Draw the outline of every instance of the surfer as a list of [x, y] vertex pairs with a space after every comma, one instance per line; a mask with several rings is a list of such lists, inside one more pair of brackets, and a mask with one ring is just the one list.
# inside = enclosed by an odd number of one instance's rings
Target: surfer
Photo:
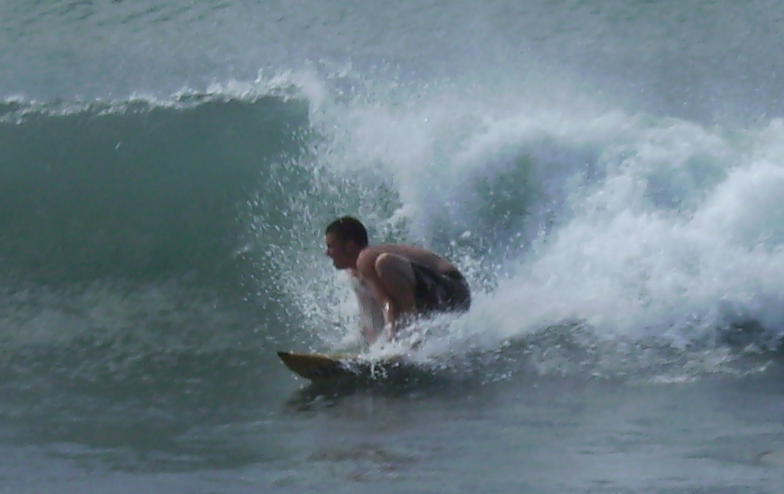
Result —
[[326, 255], [331, 258], [336, 269], [347, 270], [360, 307], [360, 327], [362, 335], [368, 344], [374, 343], [383, 332], [390, 342], [402, 325], [418, 316], [441, 312], [463, 312], [469, 309], [471, 301], [470, 289], [464, 277], [450, 261], [426, 249], [409, 245], [393, 244], [369, 245], [367, 230], [357, 218], [347, 216], [338, 219], [329, 224], [325, 231]]

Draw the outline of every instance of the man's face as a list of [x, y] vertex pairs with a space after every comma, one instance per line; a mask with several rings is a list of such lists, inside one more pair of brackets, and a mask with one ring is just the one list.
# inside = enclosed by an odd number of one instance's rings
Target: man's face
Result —
[[340, 270], [352, 268], [356, 267], [356, 262], [359, 251], [355, 242], [351, 241], [343, 241], [334, 234], [326, 234], [325, 240], [326, 248], [326, 255], [332, 259], [335, 268]]

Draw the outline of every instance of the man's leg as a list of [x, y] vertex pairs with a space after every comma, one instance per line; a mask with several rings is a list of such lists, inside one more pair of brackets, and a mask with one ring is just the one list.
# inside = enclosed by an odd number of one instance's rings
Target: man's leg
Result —
[[376, 271], [384, 289], [389, 296], [395, 308], [398, 315], [415, 315], [417, 311], [415, 297], [415, 278], [413, 269], [409, 260], [403, 257], [393, 254], [386, 253], [378, 255], [375, 264]]

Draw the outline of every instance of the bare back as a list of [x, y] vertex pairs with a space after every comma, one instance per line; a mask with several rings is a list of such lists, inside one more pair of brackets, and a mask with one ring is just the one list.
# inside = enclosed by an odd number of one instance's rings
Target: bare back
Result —
[[448, 260], [426, 249], [409, 245], [387, 244], [370, 246], [363, 250], [362, 255], [374, 258], [381, 254], [386, 253], [398, 255], [406, 258], [416, 263], [423, 265], [440, 274], [457, 271], [457, 268]]

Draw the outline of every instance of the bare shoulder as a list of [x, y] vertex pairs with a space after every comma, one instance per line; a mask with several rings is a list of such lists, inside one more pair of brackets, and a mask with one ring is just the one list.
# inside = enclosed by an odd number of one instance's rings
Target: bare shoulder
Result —
[[379, 249], [378, 246], [371, 246], [367, 247], [360, 252], [357, 261], [357, 269], [360, 273], [365, 272], [374, 265], [376, 260], [380, 254], [384, 253], [384, 251]]

